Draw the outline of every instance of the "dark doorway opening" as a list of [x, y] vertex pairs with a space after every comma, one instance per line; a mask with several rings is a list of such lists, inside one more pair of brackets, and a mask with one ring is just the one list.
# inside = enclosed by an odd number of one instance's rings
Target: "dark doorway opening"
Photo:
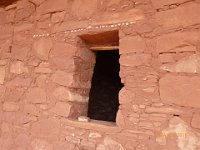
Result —
[[96, 62], [93, 75], [91, 88], [89, 96], [89, 100], [88, 115], [91, 119], [106, 121], [110, 121], [115, 122], [116, 120], [116, 115], [118, 110], [119, 104], [118, 94], [123, 85], [122, 86], [121, 80], [119, 76], [120, 65], [119, 62], [119, 50], [106, 50], [104, 51], [97, 51], [96, 54]]

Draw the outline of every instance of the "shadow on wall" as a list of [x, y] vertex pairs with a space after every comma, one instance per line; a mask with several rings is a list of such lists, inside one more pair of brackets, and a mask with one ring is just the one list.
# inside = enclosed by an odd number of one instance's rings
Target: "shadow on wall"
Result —
[[13, 3], [19, 1], [17, 0], [0, 0], [0, 7], [5, 7], [12, 4]]

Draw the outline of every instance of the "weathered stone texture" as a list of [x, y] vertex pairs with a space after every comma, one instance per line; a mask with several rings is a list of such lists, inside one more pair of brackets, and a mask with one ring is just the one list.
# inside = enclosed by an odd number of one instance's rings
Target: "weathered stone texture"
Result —
[[156, 37], [156, 41], [157, 45], [156, 47], [157, 51], [161, 53], [166, 52], [180, 52], [195, 51], [195, 48], [192, 46], [197, 44], [200, 38], [200, 36], [199, 32], [193, 32], [187, 31], [189, 32], [178, 32], [166, 34]]
[[44, 140], [38, 139], [36, 139], [32, 141], [31, 144], [33, 150], [37, 150], [40, 149], [43, 150], [41, 149], [49, 150], [53, 150], [53, 146], [52, 143], [48, 142]]
[[63, 71], [56, 71], [52, 76], [52, 81], [60, 85], [67, 86], [69, 87], [72, 86], [73, 80], [74, 82], [73, 74], [71, 73], [67, 73]]
[[24, 149], [22, 148], [27, 149], [31, 149], [31, 139], [28, 135], [24, 134], [21, 134], [17, 135], [17, 136], [15, 140], [15, 143], [19, 150], [20, 149]]
[[[68, 4], [67, 5], [67, 0], [59, 0], [55, 1], [53, 0], [50, 0], [46, 1], [47, 2], [41, 4], [37, 9], [38, 16], [39, 15], [41, 15], [54, 12], [58, 12], [63, 11], [67, 8]], [[35, 1], [37, 2], [35, 3], [41, 3], [39, 2]]]
[[49, 53], [52, 48], [53, 44], [52, 46], [52, 40], [49, 38], [42, 38], [38, 40], [34, 43], [34, 44], [33, 48], [36, 54], [36, 56], [42, 60], [48, 60], [49, 56]]
[[33, 3], [25, 1], [18, 1], [17, 5], [17, 9], [15, 13], [15, 21], [25, 20], [23, 19], [29, 20], [28, 16], [29, 17], [31, 17], [35, 11], [35, 7]]
[[51, 118], [49, 119], [44, 119], [34, 123], [32, 126], [31, 131], [31, 135], [35, 137], [54, 139], [54, 140], [58, 139], [59, 134], [60, 130], [60, 123], [58, 119]]
[[17, 87], [27, 87], [31, 84], [31, 80], [32, 79], [28, 78], [17, 77], [12, 80], [8, 82], [9, 87], [10, 86]]
[[[76, 16], [77, 18], [82, 19], [87, 19], [85, 18], [89, 19], [94, 12], [95, 14], [95, 10], [97, 9], [99, 2], [98, 0], [93, 0], [92, 2], [88, 0], [77, 0], [73, 2], [72, 5], [72, 14]], [[88, 5], [87, 6], [83, 4], [88, 3]]]
[[109, 149], [124, 150], [124, 149], [121, 144], [117, 142], [111, 138], [109, 137], [105, 137], [103, 142], [104, 143], [97, 146], [97, 150], [100, 150], [105, 149], [105, 150]]
[[160, 90], [160, 94], [162, 102], [168, 104], [175, 104], [181, 106], [189, 107], [200, 108], [199, 98], [200, 96], [200, 91], [199, 93], [200, 87], [200, 81], [199, 83], [200, 78], [196, 76], [179, 76], [171, 75], [167, 75], [162, 78], [161, 78], [159, 82]]
[[63, 102], [57, 102], [53, 108], [52, 107], [52, 112], [53, 112], [57, 115], [65, 117], [69, 117], [70, 116], [71, 106], [70, 104]]
[[46, 0], [30, 0], [31, 2], [38, 6], [39, 5], [45, 1]]
[[193, 54], [195, 55], [188, 56], [181, 59], [177, 62], [176, 63], [163, 65], [162, 64], [161, 69], [171, 72], [184, 73], [200, 73], [200, 56]]
[[153, 5], [156, 9], [161, 8], [165, 6], [171, 5], [175, 4], [173, 5], [179, 4], [181, 4], [188, 1], [186, 0], [170, 0], [166, 1], [162, 0], [151, 0], [151, 1]]
[[[198, 150], [200, 143], [199, 123], [200, 119], [199, 115], [200, 79], [200, 34], [199, 30], [200, 16], [200, 3], [196, 0], [118, 0], [19, 0], [11, 5], [0, 8], [0, 150], [7, 150], [134, 150]], [[119, 46], [120, 75], [123, 86], [118, 94], [120, 106], [116, 105], [116, 122], [110, 122], [95, 120], [87, 117], [89, 97], [92, 77], [96, 60], [96, 52], [89, 48], [94, 46]], [[116, 34], [114, 39], [101, 36], [109, 30], [109, 35]], [[187, 137], [181, 138], [176, 136], [186, 133]], [[168, 137], [164, 134], [174, 134], [174, 138]], [[86, 38], [94, 33], [96, 38]]]
[[119, 50], [120, 54], [124, 54], [134, 52], [144, 52], [146, 48], [145, 38], [144, 40], [142, 37], [138, 36], [132, 36], [130, 37], [125, 37], [121, 39], [120, 40], [120, 48], [119, 46], [120, 52]]
[[10, 72], [16, 74], [28, 73], [28, 69], [29, 68], [25, 67], [24, 63], [20, 61], [15, 61], [17, 62], [13, 62], [10, 67]]
[[59, 87], [55, 89], [53, 93], [56, 98], [57, 99], [61, 101], [66, 101], [70, 100], [70, 94], [71, 94], [68, 88], [67, 90], [65, 87]]
[[[168, 28], [189, 27], [187, 26], [189, 26], [198, 24], [200, 20], [200, 16], [197, 14], [200, 13], [200, 8], [199, 10], [200, 4], [198, 3], [192, 3], [190, 4], [181, 6], [174, 9], [170, 9], [166, 11], [163, 11], [156, 13], [155, 17], [157, 21], [157, 23], [163, 27]], [[175, 14], [177, 15], [174, 15]]]
[[37, 103], [35, 104], [40, 103], [45, 103], [47, 98], [46, 95], [46, 94], [45, 90], [41, 88], [35, 87], [36, 88], [31, 88], [28, 93], [27, 92], [26, 99], [29, 101], [27, 102], [33, 103]]
[[74, 56], [77, 50], [77, 48], [73, 45], [66, 43], [56, 42], [58, 43], [55, 43], [54, 47], [51, 53], [53, 57], [70, 56], [70, 57]]
[[5, 102], [3, 105], [3, 110], [8, 112], [17, 111], [18, 111], [20, 107], [19, 106], [17, 103], [9, 102]]
[[145, 110], [145, 112], [150, 113], [166, 114], [170, 114], [177, 115], [183, 114], [183, 111], [181, 110], [170, 107], [161, 107], [163, 108], [159, 107], [161, 108], [157, 107], [147, 107]]
[[200, 129], [200, 122], [199, 124], [200, 120], [200, 112], [198, 111], [194, 113], [191, 123], [191, 126], [195, 128]]
[[146, 66], [150, 65], [151, 61], [151, 55], [149, 54], [136, 54], [132, 53], [130, 54], [124, 55], [120, 57], [120, 64], [123, 66], [133, 67], [140, 66]]
[[93, 20], [92, 25], [98, 25], [115, 24], [127, 22], [131, 22], [133, 23], [139, 20], [141, 20], [145, 19], [145, 17], [144, 12], [143, 12], [139, 9], [129, 9], [129, 10], [121, 12], [117, 12], [117, 11], [113, 13], [114, 12], [105, 12], [99, 15], [100, 16], [95, 16], [94, 21]]
[[52, 16], [51, 21], [54, 23], [62, 22], [64, 20], [66, 12], [57, 12], [59, 13], [54, 13]]
[[12, 87], [8, 88], [8, 86], [5, 91], [5, 93], [4, 97], [5, 101], [19, 102], [20, 98], [22, 97], [24, 93], [24, 89], [22, 88]]
[[[19, 60], [23, 60], [21, 61], [27, 60], [28, 53], [30, 50], [30, 46], [27, 45], [25, 46], [18, 45], [14, 44], [13, 46], [12, 44], [12, 49], [11, 56], [16, 59]], [[26, 39], [27, 38], [23, 39], [26, 40]]]
[[5, 71], [6, 68], [4, 67], [0, 67], [0, 84], [3, 84], [4, 82], [5, 76], [6, 72], [5, 74], [6, 69]]

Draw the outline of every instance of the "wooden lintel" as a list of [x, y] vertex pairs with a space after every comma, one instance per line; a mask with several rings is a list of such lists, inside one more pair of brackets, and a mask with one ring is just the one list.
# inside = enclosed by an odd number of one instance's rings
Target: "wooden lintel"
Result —
[[98, 51], [99, 50], [103, 50], [101, 51], [106, 50], [118, 50], [119, 48], [119, 46], [97, 46], [95, 47], [90, 47], [90, 50]]

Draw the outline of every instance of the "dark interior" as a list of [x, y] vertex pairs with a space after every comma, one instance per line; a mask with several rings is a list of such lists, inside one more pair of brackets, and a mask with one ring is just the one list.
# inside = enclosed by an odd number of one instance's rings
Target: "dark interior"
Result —
[[0, 0], [0, 7], [4, 7], [10, 5], [18, 0]]
[[118, 94], [123, 85], [122, 86], [121, 80], [119, 76], [120, 65], [119, 64], [119, 51], [117, 50], [108, 50], [106, 51], [97, 51], [96, 54], [96, 63], [92, 80], [92, 84], [89, 96], [89, 100], [88, 117], [95, 120], [110, 121], [115, 122], [116, 120], [116, 116], [118, 109], [119, 105]]

